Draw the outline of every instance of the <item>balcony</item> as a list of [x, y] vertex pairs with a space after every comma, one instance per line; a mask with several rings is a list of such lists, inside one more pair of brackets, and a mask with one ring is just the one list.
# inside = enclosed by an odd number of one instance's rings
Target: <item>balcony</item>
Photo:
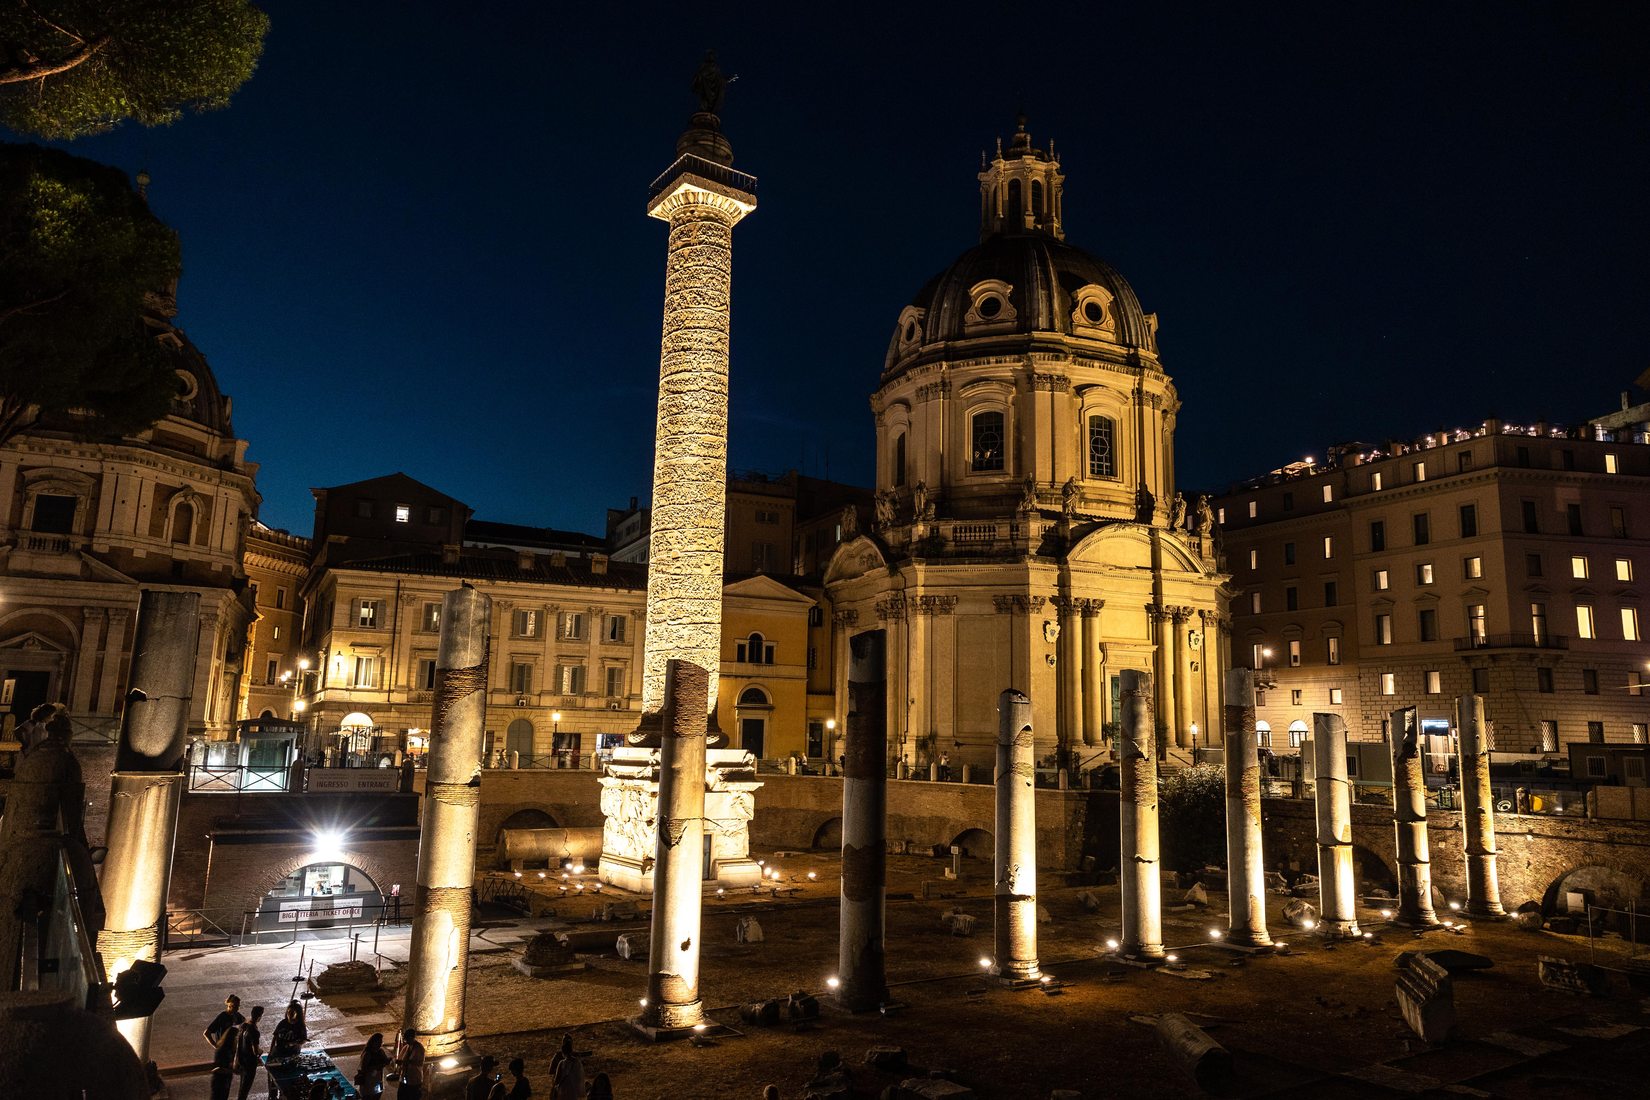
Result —
[[1513, 649], [1568, 650], [1569, 637], [1560, 635], [1527, 633], [1508, 633], [1473, 637], [1458, 638], [1454, 640], [1454, 651], [1463, 652], [1482, 650]]

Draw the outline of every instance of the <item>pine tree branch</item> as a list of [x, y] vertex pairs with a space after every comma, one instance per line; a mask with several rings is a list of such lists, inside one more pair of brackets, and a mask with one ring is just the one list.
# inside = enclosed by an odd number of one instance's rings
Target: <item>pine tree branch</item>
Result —
[[111, 40], [106, 35], [93, 40], [61, 61], [48, 64], [38, 64], [6, 70], [0, 70], [0, 86], [36, 81], [67, 72], [87, 62]]
[[70, 292], [67, 288], [55, 294], [45, 298], [23, 303], [4, 309], [0, 309], [0, 324], [15, 316], [20, 315], [64, 299]]

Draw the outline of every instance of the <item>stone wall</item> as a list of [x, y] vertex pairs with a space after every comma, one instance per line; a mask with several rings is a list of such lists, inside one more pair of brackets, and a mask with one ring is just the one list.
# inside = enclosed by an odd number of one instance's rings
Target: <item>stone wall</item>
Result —
[[[1529, 900], [1544, 904], [1550, 910], [1563, 907], [1565, 890], [1581, 889], [1593, 903], [1616, 906], [1635, 899], [1642, 909], [1650, 894], [1650, 823], [1532, 815], [1496, 814], [1495, 821], [1500, 854], [1497, 862], [1502, 904], [1510, 911]], [[1316, 871], [1316, 826], [1311, 800], [1267, 799], [1263, 811], [1266, 866]], [[1383, 871], [1387, 879], [1395, 878], [1395, 840], [1391, 807], [1377, 804], [1357, 804], [1353, 807], [1352, 834], [1362, 879], [1371, 880]], [[1451, 900], [1465, 900], [1465, 861], [1459, 810], [1430, 812], [1428, 826], [1433, 884]]]

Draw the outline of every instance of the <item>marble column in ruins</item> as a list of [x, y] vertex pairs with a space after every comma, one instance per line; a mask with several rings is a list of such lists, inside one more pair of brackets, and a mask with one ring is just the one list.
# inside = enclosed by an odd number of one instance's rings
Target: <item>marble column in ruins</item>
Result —
[[1456, 720], [1460, 756], [1461, 806], [1468, 889], [1467, 913], [1472, 916], [1497, 918], [1505, 916], [1499, 893], [1496, 838], [1490, 777], [1490, 750], [1483, 695], [1471, 694], [1456, 699]]
[[415, 1030], [431, 1056], [443, 1055], [462, 1047], [465, 1035], [464, 1006], [480, 786], [480, 759], [485, 721], [490, 599], [468, 585], [446, 594], [441, 611], [435, 693], [421, 821], [416, 895], [406, 984], [406, 1026]]
[[1158, 785], [1154, 730], [1153, 675], [1137, 670], [1125, 670], [1120, 673], [1121, 687], [1122, 729], [1118, 750], [1120, 758], [1120, 882], [1122, 926], [1119, 953], [1128, 958], [1157, 959], [1164, 955], [1161, 926], [1161, 892], [1159, 850]]
[[839, 947], [838, 1002], [852, 1011], [873, 1011], [888, 999], [884, 956], [885, 908], [887, 740], [885, 631], [871, 630], [852, 636], [849, 642], [848, 703], [843, 800], [843, 836]]
[[998, 708], [999, 729], [996, 750], [995, 855], [995, 891], [994, 906], [995, 957], [991, 973], [1009, 984], [1036, 981], [1041, 975], [1037, 954], [1036, 839], [1035, 796], [1035, 749], [1029, 697], [1012, 689], [1001, 692]]
[[1398, 900], [1395, 922], [1403, 926], [1423, 928], [1438, 925], [1438, 920], [1432, 904], [1426, 792], [1419, 749], [1419, 732], [1416, 707], [1408, 707], [1391, 712], [1389, 722], [1389, 740], [1392, 756], [1395, 845], [1398, 879]]
[[1355, 875], [1351, 838], [1350, 791], [1346, 752], [1347, 737], [1345, 722], [1339, 715], [1320, 712], [1314, 714], [1314, 761], [1317, 840], [1319, 858], [1320, 902], [1319, 934], [1332, 937], [1359, 935], [1356, 918]]
[[[137, 961], [158, 959], [158, 930], [165, 911], [184, 776], [184, 750], [201, 625], [199, 593], [145, 589], [141, 594], [127, 698], [111, 784], [106, 853], [100, 881], [107, 918], [96, 945], [111, 978]], [[117, 1025], [142, 1061], [148, 1061], [150, 1019], [120, 1020]]]
[[658, 821], [653, 887], [647, 1000], [636, 1023], [648, 1034], [683, 1032], [704, 1021], [698, 988], [701, 948], [703, 861], [708, 671], [686, 661], [672, 660], [667, 663], [664, 717], [660, 747]]
[[1253, 671], [1235, 668], [1226, 673], [1224, 751], [1226, 779], [1226, 821], [1228, 862], [1229, 928], [1226, 941], [1238, 946], [1265, 947], [1272, 943], [1266, 924], [1265, 876], [1262, 837], [1260, 771], [1256, 738]]

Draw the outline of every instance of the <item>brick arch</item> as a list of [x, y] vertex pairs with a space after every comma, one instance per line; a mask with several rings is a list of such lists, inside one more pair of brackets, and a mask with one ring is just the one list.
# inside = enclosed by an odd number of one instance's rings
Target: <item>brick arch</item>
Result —
[[320, 862], [347, 864], [361, 871], [370, 879], [381, 895], [386, 893], [391, 882], [390, 873], [381, 861], [358, 851], [345, 849], [334, 859], [316, 859], [313, 851], [289, 858], [276, 865], [274, 869], [260, 881], [259, 889], [250, 896], [247, 906], [255, 912], [260, 908], [263, 900], [276, 885], [302, 868]]
[[841, 848], [842, 828], [843, 823], [841, 815], [835, 815], [822, 820], [812, 832], [809, 846], [813, 849]]

